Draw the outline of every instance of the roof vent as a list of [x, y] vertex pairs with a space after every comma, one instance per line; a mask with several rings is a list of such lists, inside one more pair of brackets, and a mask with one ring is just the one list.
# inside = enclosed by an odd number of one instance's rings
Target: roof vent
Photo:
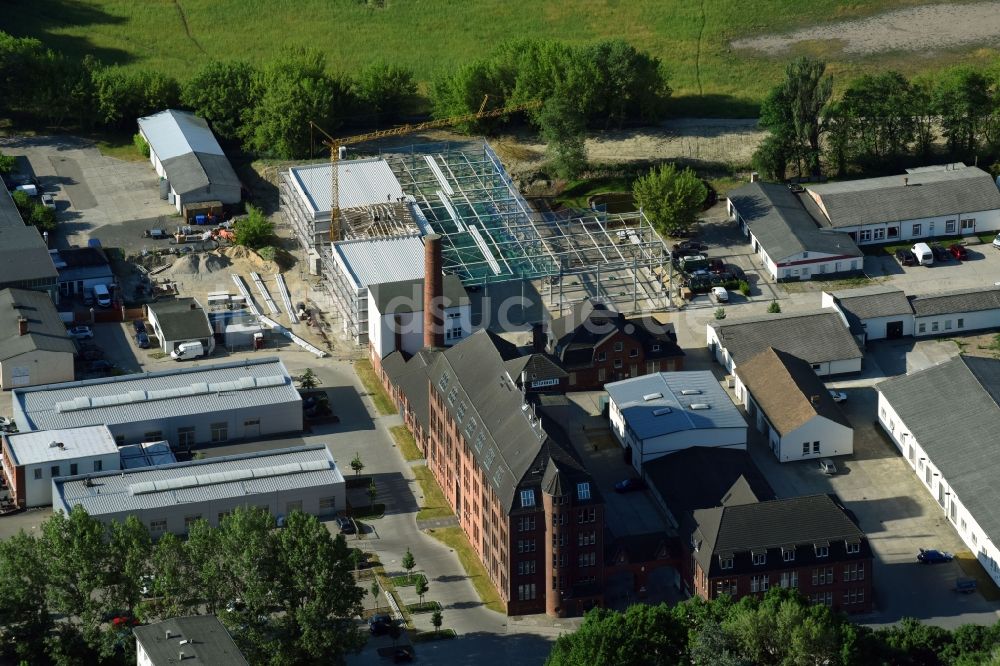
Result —
[[707, 410], [711, 408], [711, 405], [706, 403], [693, 403], [690, 405], [690, 409], [695, 410]]
[[655, 393], [646, 394], [642, 397], [644, 401], [650, 401], [662, 398], [662, 393], [657, 392]]
[[170, 629], [166, 629], [165, 634], [165, 638], [168, 639], [172, 638], [174, 636], [173, 635]]
[[178, 659], [179, 661], [183, 661], [187, 656], [185, 652], [184, 651], [180, 651], [178, 655]]
[[671, 408], [666, 407], [656, 409], [652, 412], [653, 416], [659, 416], [667, 414], [672, 412]]
[[681, 395], [699, 395], [703, 392], [702, 391], [697, 389], [687, 389], [681, 391]]
[[53, 441], [49, 443], [49, 448], [58, 448], [63, 449], [64, 447], [64, 443], [55, 441]]

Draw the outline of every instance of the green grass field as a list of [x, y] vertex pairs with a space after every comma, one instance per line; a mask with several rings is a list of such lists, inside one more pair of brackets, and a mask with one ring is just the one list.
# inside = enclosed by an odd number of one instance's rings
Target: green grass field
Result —
[[[729, 49], [733, 38], [777, 32], [818, 23], [866, 16], [928, 0], [810, 0], [760, 0], [751, 4], [735, 0], [582, 0], [542, 3], [525, 0], [388, 0], [380, 10], [358, 0], [16, 0], [7, 0], [0, 15], [0, 30], [39, 38], [52, 47], [78, 57], [90, 52], [103, 61], [158, 68], [183, 80], [204, 60], [242, 58], [264, 62], [283, 47], [318, 47], [327, 53], [331, 68], [348, 72], [382, 59], [412, 68], [423, 83], [436, 72], [472, 59], [502, 40], [519, 36], [583, 43], [619, 36], [663, 59], [678, 100], [673, 109], [678, 116], [751, 115], [765, 91], [778, 79], [786, 58], [774, 59]], [[910, 54], [883, 54], [869, 59], [838, 61], [836, 45], [826, 43], [803, 47], [830, 60], [833, 73], [853, 76], [867, 68], [892, 66], [907, 72], [984, 56], [970, 49], [932, 58], [915, 58]]]

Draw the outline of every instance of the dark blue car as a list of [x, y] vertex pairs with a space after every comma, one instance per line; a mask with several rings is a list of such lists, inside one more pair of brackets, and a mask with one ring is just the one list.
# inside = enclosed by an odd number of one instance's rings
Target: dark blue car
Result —
[[918, 561], [925, 564], [933, 564], [944, 563], [952, 561], [954, 557], [953, 553], [931, 549], [921, 549], [917, 556]]
[[150, 344], [148, 334], [144, 331], [137, 333], [135, 337], [137, 344], [141, 349], [145, 349], [149, 348]]

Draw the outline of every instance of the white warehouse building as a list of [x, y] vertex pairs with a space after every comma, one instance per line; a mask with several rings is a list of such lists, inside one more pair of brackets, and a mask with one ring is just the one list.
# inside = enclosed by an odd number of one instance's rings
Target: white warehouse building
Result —
[[1000, 360], [959, 356], [921, 371], [884, 381], [876, 385], [878, 396], [877, 419], [921, 483], [935, 500], [966, 546], [972, 551], [996, 584], [1000, 585], [1000, 489], [996, 481], [1000, 473], [1000, 460], [997, 455], [997, 434], [1000, 430]]
[[609, 397], [609, 418], [611, 429], [635, 469], [641, 473], [644, 464], [663, 456], [695, 446], [737, 449], [746, 449], [747, 423], [711, 371], [680, 371], [650, 374], [606, 384], [605, 388]]
[[101, 474], [84, 474], [52, 480], [53, 511], [69, 512], [78, 504], [90, 515], [105, 523], [121, 521], [133, 514], [147, 527], [154, 539], [168, 533], [184, 536], [192, 523], [203, 519], [215, 527], [228, 514], [239, 508], [256, 507], [265, 509], [277, 518], [299, 511], [325, 518], [344, 510], [346, 503], [345, 479], [325, 445], [313, 445], [222, 457]]
[[199, 445], [301, 432], [303, 428], [301, 399], [284, 364], [275, 356], [227, 363], [189, 366], [168, 370], [15, 389], [12, 397], [14, 417], [21, 431], [47, 430], [106, 424], [119, 445], [165, 440], [175, 448], [186, 449]]

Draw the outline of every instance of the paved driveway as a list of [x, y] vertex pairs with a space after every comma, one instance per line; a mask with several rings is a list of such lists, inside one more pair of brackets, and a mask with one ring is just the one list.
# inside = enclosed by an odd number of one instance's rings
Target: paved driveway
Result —
[[915, 558], [919, 548], [938, 548], [954, 552], [966, 549], [938, 506], [915, 477], [911, 469], [875, 425], [876, 394], [873, 388], [846, 389], [849, 397], [843, 408], [855, 429], [855, 454], [836, 459], [841, 472], [831, 478], [818, 472], [816, 460], [779, 464], [762, 441], [756, 437], [751, 443], [751, 455], [780, 497], [819, 493], [835, 493], [857, 517], [861, 528], [867, 533], [876, 557], [875, 570], [876, 612], [858, 620], [875, 625], [892, 623], [908, 615], [939, 626], [953, 627], [963, 623], [991, 624], [997, 621], [1000, 604], [987, 602], [979, 594], [959, 595], [952, 590], [955, 578], [963, 575], [956, 562], [933, 567], [919, 565]]

